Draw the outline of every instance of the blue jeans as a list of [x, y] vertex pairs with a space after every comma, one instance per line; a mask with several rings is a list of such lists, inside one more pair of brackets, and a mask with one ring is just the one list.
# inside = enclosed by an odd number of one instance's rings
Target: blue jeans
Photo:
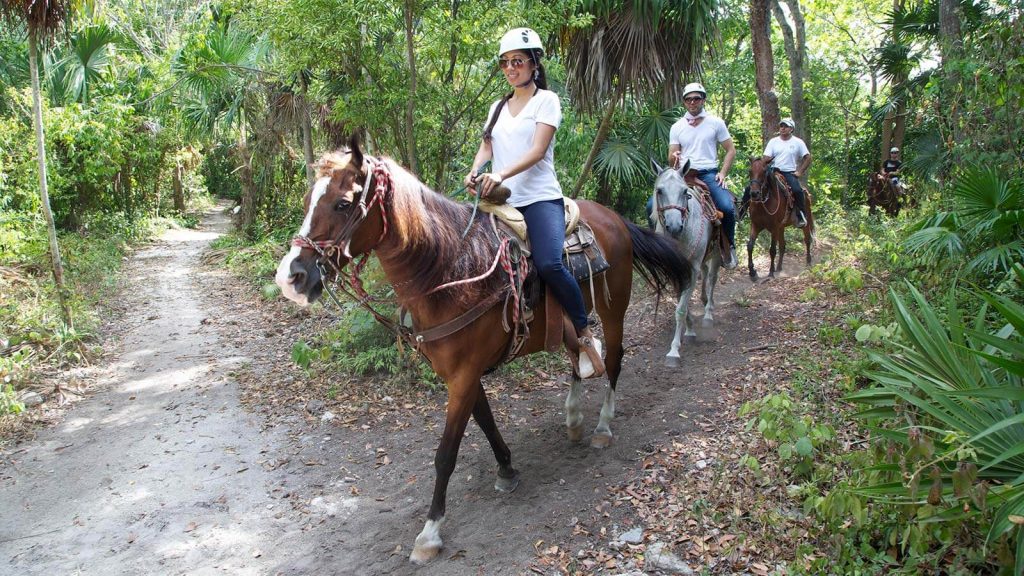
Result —
[[805, 203], [805, 194], [800, 182], [793, 172], [784, 172], [780, 170], [793, 192], [797, 209], [807, 214]]
[[562, 254], [565, 238], [565, 212], [563, 200], [542, 201], [518, 208], [526, 221], [533, 261], [541, 278], [567, 313], [578, 333], [587, 326], [587, 315], [581, 289], [571, 274], [562, 264]]
[[713, 201], [717, 209], [723, 213], [722, 225], [731, 245], [735, 245], [735, 229], [736, 225], [734, 199], [733, 194], [718, 184], [716, 177], [718, 173], [718, 169], [697, 170], [697, 177], [708, 186]]

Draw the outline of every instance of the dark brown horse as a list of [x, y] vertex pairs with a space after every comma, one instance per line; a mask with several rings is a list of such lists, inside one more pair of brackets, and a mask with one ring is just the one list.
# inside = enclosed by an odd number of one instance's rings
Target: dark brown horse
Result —
[[[319, 164], [317, 182], [306, 198], [306, 217], [290, 251], [280, 263], [276, 279], [285, 296], [305, 306], [317, 298], [330, 277], [353, 259], [375, 253], [399, 303], [411, 314], [413, 329], [410, 341], [448, 386], [446, 425], [435, 458], [436, 481], [425, 527], [417, 537], [410, 558], [417, 564], [431, 560], [441, 548], [440, 528], [444, 519], [447, 488], [470, 414], [484, 432], [498, 461], [496, 490], [510, 492], [518, 485], [518, 473], [512, 466], [511, 452], [497, 429], [480, 376], [508, 358], [514, 335], [502, 326], [512, 322], [510, 309], [502, 305], [510, 289], [506, 241], [499, 238], [489, 220], [471, 209], [432, 191], [391, 160], [364, 156], [355, 140], [346, 151], [326, 155]], [[581, 216], [591, 226], [610, 267], [596, 282], [596, 309], [602, 321], [607, 351], [606, 366], [609, 386], [591, 444], [599, 448], [611, 444], [610, 422], [614, 414], [615, 387], [621, 370], [624, 315], [630, 300], [634, 266], [654, 287], [658, 295], [671, 284], [676, 294], [690, 283], [690, 267], [670, 240], [638, 227], [597, 203], [580, 201]], [[565, 406], [568, 435], [573, 442], [582, 439], [581, 383], [574, 370]], [[545, 305], [536, 305], [529, 335], [518, 356], [545, 349]], [[574, 330], [567, 330], [567, 347], [578, 350]], [[589, 309], [592, 305], [589, 286], [582, 290]], [[351, 266], [352, 276], [357, 276], [361, 263]]]
[[[789, 202], [788, 186], [781, 174], [774, 172], [768, 177], [767, 170], [768, 164], [759, 156], [752, 160], [749, 175], [750, 202], [749, 213], [751, 224], [750, 234], [747, 244], [749, 274], [752, 280], [758, 277], [753, 264], [752, 253], [757, 238], [762, 230], [768, 230], [771, 235], [770, 255], [771, 259], [769, 276], [774, 277], [775, 272], [782, 270], [786, 244], [784, 231], [787, 226], [797, 226], [797, 217]], [[811, 248], [814, 231], [814, 221], [812, 211], [813, 202], [810, 192], [806, 191], [806, 215], [807, 224], [803, 229], [807, 265], [811, 264]], [[778, 246], [778, 262], [776, 267], [776, 250]]]
[[899, 192], [889, 178], [879, 173], [873, 173], [869, 176], [868, 193], [869, 214], [875, 214], [880, 205], [891, 218], [897, 216], [901, 208], [900, 196]]

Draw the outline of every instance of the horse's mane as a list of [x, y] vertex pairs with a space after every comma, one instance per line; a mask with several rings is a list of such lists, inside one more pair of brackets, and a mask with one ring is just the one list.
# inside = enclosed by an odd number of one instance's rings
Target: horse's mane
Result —
[[[497, 246], [483, 215], [478, 213], [468, 234], [462, 238], [472, 213], [471, 206], [455, 202], [429, 188], [391, 158], [382, 157], [373, 159], [386, 165], [392, 182], [391, 202], [388, 208], [388, 237], [384, 242], [390, 242], [387, 258], [393, 269], [400, 271], [403, 277], [393, 279], [395, 288], [400, 297], [425, 297], [429, 291], [445, 283], [479, 276], [489, 269], [494, 260]], [[500, 269], [485, 279], [444, 289], [428, 296], [433, 299], [457, 302], [462, 305], [473, 305], [483, 297], [503, 288], [509, 282]], [[349, 151], [345, 149], [323, 155], [318, 166], [318, 177], [329, 176], [333, 170], [347, 166], [350, 159]]]

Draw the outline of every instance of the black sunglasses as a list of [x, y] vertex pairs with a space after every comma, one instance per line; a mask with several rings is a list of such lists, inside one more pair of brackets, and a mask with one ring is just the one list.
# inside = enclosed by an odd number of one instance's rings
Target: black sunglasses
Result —
[[703, 100], [704, 98], [700, 96], [696, 96], [692, 97], [684, 97], [684, 101], [687, 102], [698, 102]]

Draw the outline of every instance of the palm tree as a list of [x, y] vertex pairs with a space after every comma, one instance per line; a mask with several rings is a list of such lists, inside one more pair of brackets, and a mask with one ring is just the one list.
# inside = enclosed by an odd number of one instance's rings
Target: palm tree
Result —
[[53, 216], [50, 206], [47, 181], [44, 131], [42, 122], [41, 101], [41, 93], [38, 70], [38, 45], [48, 41], [65, 28], [69, 13], [69, 3], [61, 0], [0, 0], [0, 17], [11, 23], [23, 23], [28, 30], [29, 64], [33, 96], [33, 121], [35, 132], [39, 171], [41, 206], [46, 220], [54, 279], [64, 322], [69, 326], [73, 325], [70, 310], [67, 304], [66, 291], [63, 279], [63, 269]]
[[57, 58], [49, 72], [52, 89], [50, 95], [52, 100], [59, 104], [71, 101], [87, 103], [89, 99], [89, 92], [92, 86], [101, 80], [112, 61], [115, 33], [107, 26], [102, 24], [88, 26], [72, 35], [70, 50]]
[[613, 116], [620, 103], [629, 95], [642, 102], [649, 96], [660, 96], [664, 109], [673, 106], [681, 99], [682, 77], [702, 73], [701, 56], [712, 52], [716, 26], [713, 16], [717, 6], [717, 0], [582, 0], [578, 15], [592, 17], [592, 25], [583, 28], [566, 25], [559, 32], [560, 43], [566, 54], [567, 88], [576, 103], [584, 113], [592, 115], [603, 108], [603, 116], [589, 154], [571, 195], [576, 198], [586, 181], [596, 158], [609, 133]]
[[260, 67], [266, 56], [269, 44], [232, 24], [216, 24], [202, 45], [181, 52], [175, 60], [173, 69], [180, 79], [185, 97], [184, 114], [186, 122], [194, 132], [210, 136], [220, 131], [232, 133], [237, 138], [234, 150], [242, 192], [239, 226], [244, 229], [254, 222], [256, 215], [256, 190], [249, 144], [249, 127], [252, 108], [261, 108], [259, 83]]
[[945, 263], [957, 266], [966, 261], [964, 272], [989, 279], [997, 284], [1009, 276], [1014, 266], [1024, 264], [1024, 178], [1005, 179], [993, 168], [983, 169], [974, 167], [962, 173], [952, 192], [956, 206], [954, 211], [937, 213], [919, 224], [918, 229], [904, 241], [904, 246], [912, 253], [922, 256], [931, 265]]

